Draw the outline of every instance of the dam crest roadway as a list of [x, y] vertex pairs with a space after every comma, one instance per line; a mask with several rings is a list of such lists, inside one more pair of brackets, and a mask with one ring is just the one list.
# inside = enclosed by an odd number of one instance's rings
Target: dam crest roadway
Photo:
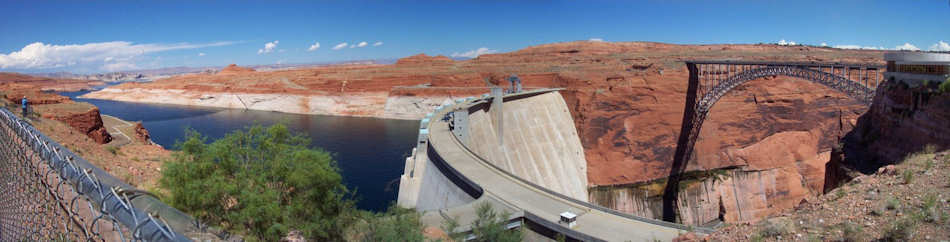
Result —
[[[417, 146], [406, 160], [406, 166], [400, 181], [397, 205], [423, 212], [422, 222], [428, 226], [439, 227], [446, 219], [456, 219], [463, 227], [476, 219], [476, 207], [485, 203], [491, 204], [494, 209], [512, 213], [510, 227], [522, 226], [519, 221], [529, 224], [533, 232], [548, 236], [562, 234], [569, 239], [586, 241], [671, 240], [682, 233], [693, 232], [704, 234], [712, 231], [706, 228], [692, 227], [623, 213], [588, 202], [586, 160], [569, 110], [558, 89], [543, 89], [503, 95], [500, 88], [493, 88], [492, 95], [484, 95], [480, 98], [459, 99], [453, 104], [444, 105], [422, 120]], [[577, 216], [575, 225], [559, 222], [564, 212]]]
[[541, 89], [524, 92], [512, 81], [513, 93], [505, 94], [500, 86], [492, 88], [491, 93], [478, 98], [459, 99], [452, 103], [444, 104], [421, 121], [417, 146], [407, 159], [397, 201], [397, 205], [423, 212], [423, 224], [438, 227], [446, 220], [453, 219], [464, 225], [475, 220], [476, 207], [483, 203], [512, 214], [510, 228], [528, 223], [532, 231], [550, 237], [560, 233], [570, 239], [586, 241], [669, 240], [688, 232], [707, 234], [713, 232], [711, 228], [686, 226], [676, 222], [678, 183], [708, 110], [725, 94], [742, 83], [771, 76], [783, 75], [816, 82], [867, 104], [873, 99], [876, 86], [882, 82], [882, 66], [834, 63], [800, 63], [721, 61], [686, 61], [690, 74], [682, 127], [673, 166], [663, 197], [663, 221], [620, 212], [588, 202], [587, 165], [571, 114], [558, 89]]

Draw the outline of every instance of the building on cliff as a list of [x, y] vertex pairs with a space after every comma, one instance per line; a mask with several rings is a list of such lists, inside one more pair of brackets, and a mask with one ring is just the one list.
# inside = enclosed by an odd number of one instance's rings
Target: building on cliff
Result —
[[938, 53], [916, 52], [893, 52], [885, 54], [885, 60], [887, 63], [887, 72], [884, 74], [886, 79], [892, 81], [898, 81], [911, 87], [915, 87], [926, 82], [939, 83], [947, 80], [950, 75], [950, 54]]
[[857, 125], [850, 136], [855, 141], [857, 151], [869, 155], [855, 166], [866, 172], [872, 172], [879, 166], [901, 162], [907, 155], [920, 151], [929, 146], [942, 150], [950, 149], [950, 93], [939, 88], [950, 76], [950, 54], [942, 53], [908, 52], [894, 52], [885, 54], [888, 69], [884, 74], [886, 81], [878, 89], [871, 107], [859, 120]]

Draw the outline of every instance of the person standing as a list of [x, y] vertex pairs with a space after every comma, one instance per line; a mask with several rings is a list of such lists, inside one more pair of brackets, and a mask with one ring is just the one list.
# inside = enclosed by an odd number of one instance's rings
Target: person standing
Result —
[[22, 105], [22, 109], [23, 117], [26, 118], [28, 113], [28, 100], [26, 96], [25, 95], [21, 101]]

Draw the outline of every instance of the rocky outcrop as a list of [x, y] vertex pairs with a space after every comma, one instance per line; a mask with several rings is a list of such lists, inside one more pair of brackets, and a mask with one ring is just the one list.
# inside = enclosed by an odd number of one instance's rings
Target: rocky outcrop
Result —
[[235, 64], [231, 64], [225, 67], [216, 74], [221, 75], [228, 75], [245, 74], [255, 72], [255, 70], [251, 68], [241, 67], [239, 67]]
[[88, 103], [64, 103], [38, 106], [34, 109], [43, 115], [42, 117], [63, 122], [78, 131], [85, 134], [90, 138], [100, 144], [104, 144], [110, 142], [112, 138], [105, 128], [98, 108]]
[[894, 81], [887, 81], [878, 88], [875, 98], [869, 111], [860, 117], [857, 127], [849, 136], [848, 150], [854, 150], [861, 159], [849, 159], [849, 164], [866, 173], [873, 172], [880, 166], [901, 162], [907, 155], [921, 151], [929, 145], [938, 151], [950, 149], [950, 93], [942, 93], [934, 89], [935, 85], [928, 87], [921, 86], [913, 87]]
[[51, 93], [37, 91], [35, 90], [7, 90], [4, 98], [8, 101], [15, 104], [20, 104], [23, 97], [27, 97], [29, 104], [32, 105], [57, 104], [58, 103], [69, 102], [70, 98]]
[[[825, 165], [830, 159], [831, 151], [819, 151], [819, 139], [824, 133], [820, 128], [812, 131], [794, 131], [780, 132], [754, 144], [741, 149], [729, 149], [723, 156], [727, 163], [734, 164], [732, 168], [691, 172], [688, 180], [680, 189], [679, 212], [680, 220], [685, 224], [699, 225], [720, 219], [728, 223], [753, 221], [794, 208], [803, 202], [811, 200], [823, 193], [825, 181]], [[662, 214], [662, 184], [653, 183], [637, 186], [621, 186], [592, 189], [591, 196], [592, 202], [637, 215], [660, 219]]]
[[429, 56], [423, 53], [399, 59], [396, 61], [396, 65], [452, 65], [453, 60], [448, 57], [442, 55], [434, 56]]
[[49, 78], [16, 73], [0, 72], [0, 90], [6, 90], [57, 91], [75, 91], [92, 89], [92, 87], [105, 84], [103, 82], [95, 80], [84, 80], [61, 78]]
[[149, 131], [145, 129], [141, 122], [136, 122], [134, 127], [135, 135], [135, 139], [139, 142], [143, 143], [144, 144], [151, 144], [151, 141]]

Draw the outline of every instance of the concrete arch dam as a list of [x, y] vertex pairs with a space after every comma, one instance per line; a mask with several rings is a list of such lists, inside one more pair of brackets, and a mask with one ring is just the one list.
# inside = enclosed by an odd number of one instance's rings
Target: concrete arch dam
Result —
[[[464, 226], [475, 219], [475, 207], [487, 202], [496, 209], [512, 213], [511, 219], [529, 224], [532, 231], [542, 235], [564, 234], [567, 238], [588, 241], [615, 241], [670, 240], [688, 230], [687, 226], [617, 212], [588, 202], [587, 166], [582, 147], [571, 115], [565, 102], [557, 89], [545, 89], [504, 95], [496, 88], [491, 96], [458, 100], [453, 104], [441, 107], [422, 120], [418, 145], [406, 161], [405, 171], [401, 178], [397, 204], [423, 212], [423, 222], [428, 226], [440, 226], [445, 219], [455, 218]], [[565, 211], [576, 215], [576, 225], [558, 222]], [[694, 232], [705, 233], [710, 231], [701, 228]], [[518, 221], [509, 226], [519, 226]]]

